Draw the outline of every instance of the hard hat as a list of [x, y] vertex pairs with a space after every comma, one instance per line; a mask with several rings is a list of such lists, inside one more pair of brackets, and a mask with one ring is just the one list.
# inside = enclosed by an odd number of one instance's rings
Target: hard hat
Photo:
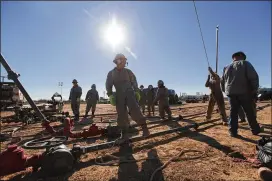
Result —
[[90, 87], [92, 88], [96, 88], [96, 85], [94, 84]]
[[114, 59], [113, 62], [117, 64], [120, 64], [122, 60], [127, 60], [127, 59], [124, 55], [120, 53], [121, 54], [117, 54]]
[[142, 86], [141, 84], [140, 88], [144, 88], [143, 84]]
[[232, 59], [237, 56], [242, 56], [244, 61], [245, 59], [246, 61], [246, 56], [244, 52], [240, 51], [239, 52], [235, 52], [232, 56]]
[[158, 85], [162, 85], [163, 87], [164, 83], [162, 80], [159, 80], [158, 83]]
[[72, 83], [78, 83], [76, 79], [73, 79]]
[[151, 85], [149, 85], [148, 88], [151, 89], [154, 87]]

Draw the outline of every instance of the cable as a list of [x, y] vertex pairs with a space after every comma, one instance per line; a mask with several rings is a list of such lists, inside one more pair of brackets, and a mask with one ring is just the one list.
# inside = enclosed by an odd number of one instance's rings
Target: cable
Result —
[[195, 3], [195, 1], [193, 0], [195, 11], [197, 18], [198, 24], [200, 31], [202, 39], [202, 41], [204, 48], [206, 56], [206, 60], [207, 62], [209, 67], [210, 67], [209, 60], [208, 62], [208, 57], [205, 44], [203, 36], [201, 27], [200, 22], [198, 15], [197, 10]]
[[179, 154], [171, 158], [165, 163], [160, 167], [155, 170], [152, 174], [150, 180], [151, 181], [153, 181], [155, 175], [158, 171], [162, 170], [173, 161], [180, 159], [178, 158], [180, 157], [186, 153], [191, 152], [196, 152], [201, 153], [203, 154], [194, 157], [190, 157], [190, 159], [197, 159], [203, 157], [206, 152], [204, 152], [197, 150], [182, 150]]

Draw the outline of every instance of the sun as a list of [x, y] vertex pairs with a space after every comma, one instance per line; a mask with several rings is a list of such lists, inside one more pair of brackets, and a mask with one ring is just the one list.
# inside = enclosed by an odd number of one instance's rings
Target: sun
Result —
[[110, 22], [105, 29], [104, 34], [104, 38], [107, 43], [114, 49], [118, 46], [119, 46], [123, 43], [125, 39], [124, 32], [124, 27], [117, 23], [117, 22], [116, 18], [113, 17]]

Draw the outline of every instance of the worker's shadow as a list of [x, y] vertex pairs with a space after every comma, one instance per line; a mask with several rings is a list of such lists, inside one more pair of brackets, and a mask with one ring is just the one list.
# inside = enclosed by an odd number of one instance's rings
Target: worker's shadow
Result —
[[128, 181], [132, 179], [134, 179], [139, 180], [138, 167], [137, 163], [134, 157], [133, 156], [133, 150], [131, 145], [126, 144], [119, 147], [121, 148], [119, 150], [120, 158], [125, 158], [123, 159], [130, 161], [127, 163], [122, 163], [119, 165], [118, 174], [118, 181]]
[[[147, 159], [142, 163], [142, 167], [140, 172], [138, 171], [139, 169], [137, 162], [133, 156], [133, 150], [131, 146], [127, 145], [123, 145], [121, 146], [120, 147], [119, 153], [120, 158], [127, 160], [127, 163], [122, 163], [119, 165], [118, 174], [118, 178], [114, 178], [109, 180], [112, 181], [144, 181], [149, 180], [152, 174], [155, 170], [163, 165], [158, 157], [156, 149], [151, 149], [147, 154]], [[158, 171], [154, 177], [153, 181], [164, 181], [164, 177], [162, 173], [162, 171]]]
[[[141, 177], [140, 181], [141, 180], [146, 181], [146, 180], [150, 180], [150, 178], [155, 170], [163, 165], [163, 164], [160, 160], [157, 153], [157, 150], [153, 148], [154, 149], [149, 150], [147, 154], [148, 156], [147, 160], [146, 161], [142, 163], [142, 168], [140, 173]], [[156, 173], [153, 178], [154, 181], [163, 181], [165, 180], [161, 169], [160, 171], [156, 172]]]

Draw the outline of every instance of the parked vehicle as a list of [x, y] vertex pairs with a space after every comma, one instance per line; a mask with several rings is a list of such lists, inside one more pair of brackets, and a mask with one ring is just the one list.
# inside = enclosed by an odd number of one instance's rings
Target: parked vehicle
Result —
[[110, 100], [102, 97], [100, 97], [99, 104], [110, 104]]
[[200, 100], [201, 99], [196, 96], [189, 96], [191, 95], [184, 97], [185, 102], [188, 103], [198, 103]]
[[1, 95], [0, 96], [0, 100], [1, 110], [6, 110], [7, 107], [11, 106], [15, 106], [22, 105], [24, 101], [24, 99], [23, 95], [20, 91], [19, 89], [14, 82], [0, 82], [1, 92], [0, 90]]

